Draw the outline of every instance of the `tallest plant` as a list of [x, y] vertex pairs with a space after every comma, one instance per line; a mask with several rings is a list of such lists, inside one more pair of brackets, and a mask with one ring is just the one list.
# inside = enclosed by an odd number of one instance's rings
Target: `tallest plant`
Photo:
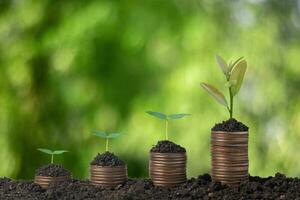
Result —
[[249, 165], [248, 156], [248, 127], [242, 123], [233, 118], [234, 104], [234, 98], [238, 93], [241, 87], [247, 67], [247, 62], [242, 57], [233, 62], [226, 63], [220, 56], [216, 56], [216, 60], [224, 75], [226, 80], [225, 84], [228, 89], [229, 97], [229, 104], [227, 101], [223, 93], [219, 91], [216, 87], [206, 83], [201, 83], [201, 86], [221, 104], [226, 107], [229, 113], [230, 119], [217, 124], [211, 129], [211, 153], [212, 175], [213, 181], [220, 181], [231, 186], [237, 186], [241, 183], [248, 180], [248, 169]]
[[238, 93], [241, 87], [247, 67], [247, 62], [241, 57], [235, 61], [233, 62], [231, 61], [227, 64], [222, 57], [221, 57], [217, 55], [216, 60], [223, 73], [225, 76], [226, 80], [225, 85], [228, 89], [229, 93], [229, 104], [227, 101], [223, 93], [221, 92], [215, 87], [209, 84], [205, 83], [201, 83], [201, 86], [210, 94], [222, 105], [226, 107], [229, 112], [230, 118], [233, 118], [234, 102], [234, 98]]

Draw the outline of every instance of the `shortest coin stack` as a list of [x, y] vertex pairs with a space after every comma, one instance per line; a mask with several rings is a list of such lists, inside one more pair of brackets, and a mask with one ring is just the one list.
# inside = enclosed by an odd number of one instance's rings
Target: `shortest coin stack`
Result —
[[237, 186], [241, 183], [248, 180], [248, 167], [249, 163], [248, 158], [248, 132], [230, 132], [212, 131], [211, 138], [211, 143], [212, 165], [212, 176], [213, 180], [222, 182], [228, 185], [233, 187]]
[[34, 183], [39, 184], [42, 188], [46, 188], [52, 183], [57, 183], [66, 181], [71, 180], [71, 176], [64, 176], [58, 177], [42, 176], [35, 176]]
[[46, 188], [52, 183], [58, 183], [66, 181], [71, 180], [71, 173], [62, 166], [63, 165], [57, 164], [48, 164], [37, 169], [36, 172], [34, 180], [34, 183], [39, 184], [42, 188]]
[[127, 168], [126, 165], [118, 166], [105, 166], [91, 165], [90, 168], [91, 175], [90, 179], [92, 183], [93, 184], [97, 186], [112, 187], [114, 187], [125, 182], [126, 182], [128, 176], [127, 172]]
[[151, 152], [150, 155], [150, 161], [149, 166], [150, 176], [155, 186], [173, 186], [177, 185], [186, 181], [186, 164], [187, 160], [186, 153], [163, 153]]

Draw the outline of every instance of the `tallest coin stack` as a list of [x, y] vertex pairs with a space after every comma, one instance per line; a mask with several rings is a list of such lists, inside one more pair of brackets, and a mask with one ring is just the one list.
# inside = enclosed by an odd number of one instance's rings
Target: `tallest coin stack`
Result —
[[248, 180], [249, 175], [248, 174], [249, 161], [248, 158], [248, 132], [232, 132], [212, 131], [211, 136], [211, 151], [212, 173], [212, 177], [214, 181], [219, 181], [233, 187], [238, 186], [243, 182]]

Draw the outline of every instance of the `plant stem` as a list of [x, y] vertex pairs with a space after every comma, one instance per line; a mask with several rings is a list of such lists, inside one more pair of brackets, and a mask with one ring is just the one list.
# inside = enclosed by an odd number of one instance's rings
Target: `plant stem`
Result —
[[165, 139], [168, 140], [168, 121], [169, 123], [168, 119], [164, 121], [166, 122], [166, 128]]
[[232, 88], [229, 88], [230, 102], [230, 109], [229, 110], [230, 114], [230, 118], [234, 117], [233, 116], [233, 95], [231, 89]]
[[53, 164], [54, 160], [54, 156], [55, 155], [51, 154], [51, 164]]
[[106, 151], [108, 151], [109, 139], [110, 138], [106, 138]]

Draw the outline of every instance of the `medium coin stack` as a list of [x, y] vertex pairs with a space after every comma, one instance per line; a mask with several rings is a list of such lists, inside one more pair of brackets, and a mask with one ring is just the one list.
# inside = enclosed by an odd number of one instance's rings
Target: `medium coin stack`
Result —
[[71, 180], [71, 176], [62, 176], [58, 177], [42, 176], [35, 176], [34, 181], [34, 183], [39, 184], [42, 188], [46, 188], [52, 183], [57, 183], [66, 181]]
[[212, 131], [211, 138], [211, 145], [212, 177], [214, 181], [219, 181], [233, 187], [237, 186], [241, 183], [248, 180], [249, 175], [248, 174], [248, 168], [249, 164], [248, 155], [248, 132], [228, 132]]
[[173, 186], [177, 185], [186, 181], [186, 166], [187, 158], [186, 153], [163, 153], [151, 152], [150, 155], [150, 159], [149, 166], [150, 176], [155, 186]]
[[112, 187], [114, 187], [125, 182], [126, 182], [127, 178], [128, 178], [127, 167], [126, 165], [122, 166], [103, 166], [91, 165], [90, 168], [91, 178], [90, 176], [91, 183], [97, 186]]

